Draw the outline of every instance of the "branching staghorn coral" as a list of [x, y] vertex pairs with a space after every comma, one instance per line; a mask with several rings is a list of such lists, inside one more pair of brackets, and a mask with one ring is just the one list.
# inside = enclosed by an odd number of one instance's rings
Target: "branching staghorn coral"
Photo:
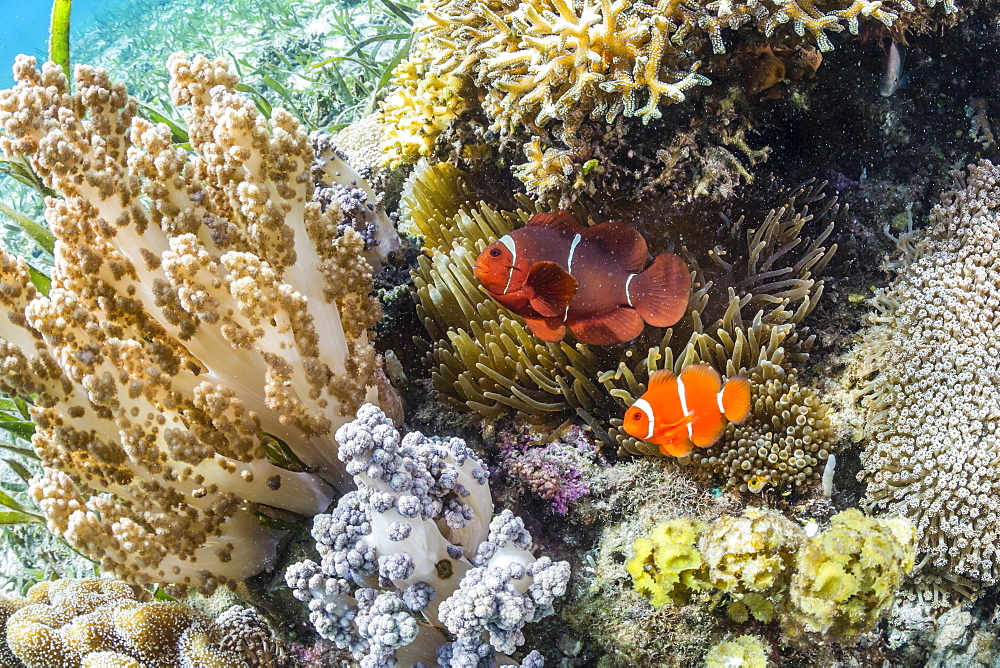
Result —
[[[494, 417], [512, 408], [536, 419], [551, 414], [573, 412], [606, 441], [632, 453], [659, 456], [659, 449], [627, 436], [616, 427], [625, 408], [645, 391], [645, 379], [655, 370], [666, 367], [678, 372], [689, 363], [706, 362], [728, 377], [743, 372], [755, 386], [752, 415], [742, 426], [730, 425], [726, 438], [711, 448], [694, 453], [692, 460], [719, 474], [730, 485], [759, 492], [765, 485], [798, 485], [818, 479], [822, 463], [837, 444], [837, 435], [814, 391], [797, 385], [795, 365], [806, 359], [814, 339], [801, 324], [822, 293], [821, 272], [836, 249], [823, 246], [842, 210], [816, 186], [805, 186], [788, 195], [783, 205], [766, 212], [755, 229], [746, 217], [725, 217], [705, 267], [695, 266], [697, 276], [687, 318], [674, 328], [613, 348], [567, 342], [547, 343], [534, 338], [521, 319], [485, 297], [472, 274], [473, 261], [487, 244], [525, 222], [537, 208], [527, 200], [515, 213], [501, 213], [482, 203], [472, 204], [462, 185], [462, 173], [449, 165], [419, 166], [404, 196], [406, 221], [425, 241], [426, 252], [413, 276], [419, 298], [418, 312], [433, 340], [429, 354], [435, 388], [459, 408]], [[802, 236], [805, 225], [823, 225], [814, 241]], [[703, 324], [721, 304], [725, 312]]]
[[[425, 16], [419, 26], [437, 54], [437, 70], [470, 78], [487, 93], [483, 105], [499, 131], [523, 122], [541, 127], [554, 118], [572, 125], [591, 113], [603, 115], [609, 123], [620, 114], [639, 117], [645, 122], [658, 117], [661, 101], [681, 102], [690, 87], [711, 83], [696, 72], [698, 65], [690, 55], [707, 37], [715, 54], [726, 53], [722, 29], [738, 30], [747, 25], [768, 37], [786, 23], [799, 37], [808, 32], [821, 50], [833, 49], [826, 32], [840, 32], [846, 28], [856, 35], [860, 16], [875, 19], [890, 27], [901, 14], [916, 10], [908, 0], [887, 3], [869, 0], [785, 2], [666, 2], [590, 0], [572, 3], [561, 0], [516, 1], [512, 0], [429, 0], [422, 5]], [[950, 0], [944, 3], [946, 12], [957, 10]]]
[[8, 602], [17, 608], [2, 629], [13, 658], [4, 665], [10, 668], [49, 668], [53, 666], [164, 668], [201, 666], [256, 667], [278, 668], [286, 664], [282, 651], [275, 643], [268, 628], [255, 612], [235, 606], [212, 620], [179, 602], [152, 602], [147, 592], [114, 580], [92, 578], [46, 581], [35, 585], [23, 596]]
[[51, 290], [46, 297], [34, 290], [23, 261], [0, 254], [4, 323], [0, 331], [2, 389], [10, 394], [35, 395], [33, 446], [46, 468], [30, 487], [52, 530], [113, 573], [132, 582], [198, 586], [204, 590], [241, 581], [270, 564], [280, 532], [262, 527], [255, 514], [273, 508], [312, 516], [326, 507], [346, 476], [335, 456], [334, 428], [348, 421], [363, 400], [376, 397], [377, 361], [365, 331], [377, 317], [362, 237], [344, 221], [339, 209], [312, 202], [312, 150], [304, 130], [285, 111], [275, 110], [269, 123], [234, 88], [237, 81], [223, 63], [176, 55], [169, 62], [174, 105], [186, 107], [192, 154], [171, 146], [169, 128], [136, 117], [134, 101], [101, 70], [78, 66], [74, 95], [58, 67], [48, 62], [39, 73], [32, 58], [20, 57], [15, 67], [16, 87], [0, 94], [0, 118], [6, 155], [27, 157], [46, 183], [64, 196], [47, 200], [46, 217], [57, 239]]
[[1000, 287], [998, 267], [1000, 228], [1000, 168], [985, 160], [969, 167], [957, 190], [943, 196], [924, 232], [899, 239], [903, 257], [892, 265], [900, 272], [889, 288], [875, 295], [873, 325], [852, 355], [850, 375], [857, 387], [868, 439], [862, 457], [863, 469], [858, 478], [868, 483], [863, 505], [872, 511], [902, 514], [914, 522], [919, 538], [919, 570], [943, 577], [940, 586], [966, 593], [1000, 580], [1000, 502], [994, 490], [999, 481], [997, 419], [1000, 413], [1000, 361], [995, 340]]
[[[712, 55], [726, 53], [727, 33], [756, 31], [775, 45], [797, 46], [805, 35], [823, 51], [834, 48], [827, 34], [847, 30], [857, 35], [862, 17], [892, 27], [900, 17], [917, 10], [909, 0], [667, 0], [577, 0], [426, 0], [421, 6], [425, 16], [416, 26], [426, 44], [421, 50], [436, 57], [429, 71], [438, 76], [456, 76], [471, 81], [482, 93], [481, 105], [494, 130], [504, 137], [516, 136], [526, 140], [524, 151], [530, 161], [517, 169], [536, 194], [549, 191], [544, 175], [555, 178], [575, 172], [567, 166], [596, 156], [580, 154], [576, 132], [587, 119], [599, 118], [609, 125], [619, 116], [640, 118], [644, 124], [661, 117], [661, 106], [684, 101], [690, 89], [712, 83], [697, 70]], [[957, 11], [952, 0], [943, 0], [945, 13]]]

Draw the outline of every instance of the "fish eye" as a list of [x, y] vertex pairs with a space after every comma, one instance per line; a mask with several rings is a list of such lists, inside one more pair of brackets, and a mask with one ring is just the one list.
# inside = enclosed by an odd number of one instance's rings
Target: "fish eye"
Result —
[[640, 420], [643, 414], [639, 411], [637, 411], [633, 413], [632, 418], [635, 420]]
[[490, 250], [490, 256], [493, 257], [498, 257], [501, 255], [501, 251], [497, 248], [494, 248]]

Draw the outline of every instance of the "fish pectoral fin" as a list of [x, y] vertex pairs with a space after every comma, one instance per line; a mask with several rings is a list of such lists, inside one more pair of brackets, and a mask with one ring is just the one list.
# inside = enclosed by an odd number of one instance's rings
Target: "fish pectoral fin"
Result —
[[592, 227], [586, 228], [582, 233], [583, 238], [599, 246], [615, 260], [617, 267], [629, 273], [639, 273], [645, 268], [648, 254], [647, 244], [641, 234], [633, 226], [620, 222], [606, 222]]
[[573, 234], [582, 233], [585, 229], [568, 210], [560, 210], [552, 213], [541, 212], [532, 216], [525, 226], [534, 227], [547, 228], [562, 231]]
[[545, 318], [523, 317], [528, 327], [534, 335], [543, 340], [553, 342], [560, 341], [564, 338], [566, 331], [566, 327], [560, 320], [553, 318]]
[[531, 307], [541, 315], [545, 317], [564, 317], [570, 302], [576, 294], [578, 283], [575, 278], [564, 270], [556, 262], [537, 262], [530, 270], [522, 288], [528, 296]]
[[625, 307], [618, 307], [609, 313], [602, 316], [584, 320], [576, 320], [568, 323], [572, 332], [581, 342], [597, 345], [609, 345], [629, 341], [641, 334], [644, 327], [643, 319], [639, 316], [635, 310]]
[[666, 456], [681, 457], [689, 456], [693, 449], [693, 443], [685, 437], [660, 443], [659, 448], [661, 453]]

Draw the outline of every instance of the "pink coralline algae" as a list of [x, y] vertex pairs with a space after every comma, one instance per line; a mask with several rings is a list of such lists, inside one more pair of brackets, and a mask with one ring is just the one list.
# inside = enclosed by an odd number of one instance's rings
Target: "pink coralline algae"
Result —
[[586, 469], [593, 467], [597, 456], [596, 449], [587, 437], [586, 432], [578, 427], [569, 427], [557, 441], [544, 445], [534, 443], [533, 434], [516, 433], [501, 444], [502, 470], [518, 488], [550, 502], [552, 510], [559, 514], [566, 514], [571, 504], [590, 493], [590, 487], [584, 473]]

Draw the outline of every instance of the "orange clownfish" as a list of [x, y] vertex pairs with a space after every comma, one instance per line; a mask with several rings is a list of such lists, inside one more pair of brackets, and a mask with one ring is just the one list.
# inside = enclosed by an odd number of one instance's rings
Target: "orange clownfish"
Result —
[[685, 313], [690, 293], [691, 275], [683, 259], [671, 253], [659, 254], [647, 268], [647, 245], [641, 234], [632, 226], [619, 222], [608, 222], [585, 228], [566, 210], [553, 213], [537, 213], [524, 226], [487, 246], [478, 257], [474, 269], [475, 275], [492, 298], [524, 319], [533, 334], [546, 341], [561, 341], [568, 329], [581, 341], [588, 344], [607, 345], [628, 341], [641, 334], [645, 323], [665, 328], [676, 323]]
[[728, 422], [742, 423], [750, 413], [750, 385], [748, 380], [740, 375], [730, 378], [723, 387], [719, 374], [712, 368], [703, 364], [693, 364], [684, 368], [679, 377], [669, 370], [658, 370], [651, 375], [647, 391], [625, 412], [623, 430], [633, 437], [658, 445], [662, 454], [678, 457], [688, 456], [695, 445], [706, 448], [717, 442], [722, 435]]

